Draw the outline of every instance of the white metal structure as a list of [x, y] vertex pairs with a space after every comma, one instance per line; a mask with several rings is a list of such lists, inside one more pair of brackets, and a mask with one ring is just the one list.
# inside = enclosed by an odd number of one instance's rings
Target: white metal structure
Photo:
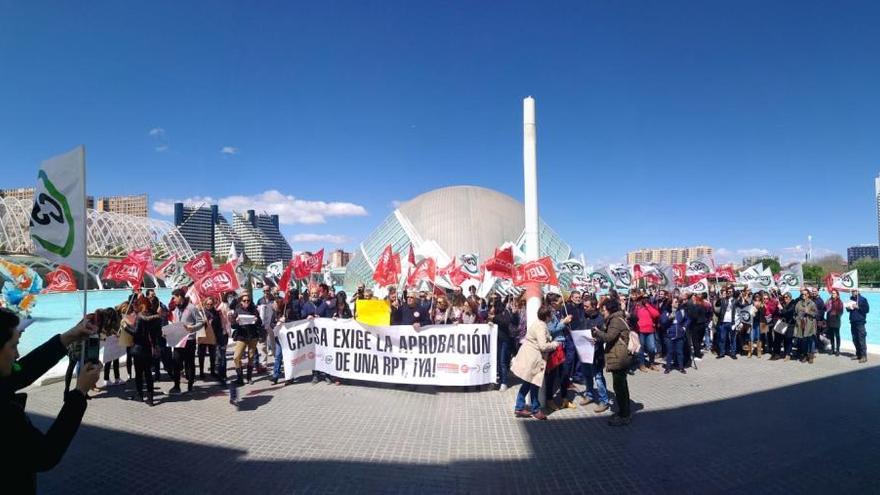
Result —
[[[194, 256], [194, 252], [178, 230], [169, 222], [154, 219], [88, 209], [87, 214], [88, 219], [87, 248], [89, 257], [121, 257], [132, 250], [151, 246], [155, 259], [165, 259], [175, 254], [179, 260], [189, 260]], [[12, 254], [33, 254], [33, 244], [29, 234], [30, 204], [14, 198], [0, 198], [0, 252]]]

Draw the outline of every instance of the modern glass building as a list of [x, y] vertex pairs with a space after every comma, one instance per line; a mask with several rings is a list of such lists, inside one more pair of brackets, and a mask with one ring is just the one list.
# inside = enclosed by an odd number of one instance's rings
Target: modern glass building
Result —
[[[494, 255], [494, 250], [509, 241], [524, 251], [524, 207], [522, 203], [500, 192], [476, 186], [453, 186], [427, 192], [401, 205], [391, 214], [358, 246], [346, 268], [345, 287], [349, 293], [361, 283], [371, 287], [375, 263], [388, 244], [405, 258], [411, 244], [416, 253], [434, 257], [440, 262], [465, 254], [476, 254], [482, 262]], [[540, 224], [540, 256], [549, 256], [558, 263], [571, 258], [571, 248], [541, 219]]]
[[247, 210], [244, 215], [234, 213], [232, 227], [236, 238], [240, 240], [243, 244], [244, 253], [246, 258], [261, 266], [265, 266], [276, 261], [289, 261], [292, 256], [292, 249], [287, 241], [279, 231], [279, 216], [264, 214], [256, 215], [254, 210]]

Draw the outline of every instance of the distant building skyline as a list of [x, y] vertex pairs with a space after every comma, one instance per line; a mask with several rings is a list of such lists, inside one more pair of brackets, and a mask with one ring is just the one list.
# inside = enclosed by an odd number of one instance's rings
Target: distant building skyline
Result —
[[847, 263], [850, 265], [861, 259], [876, 259], [880, 258], [880, 249], [877, 245], [869, 244], [864, 244], [862, 245], [852, 246], [847, 249]]
[[627, 252], [627, 264], [653, 263], [674, 264], [683, 263], [705, 257], [713, 258], [714, 248], [704, 245], [690, 247], [656, 248], [643, 248]]
[[747, 256], [742, 259], [742, 266], [747, 267], [752, 266], [763, 260], [769, 259], [774, 261], [779, 262], [779, 256], [775, 255], [771, 255], [761, 255]]

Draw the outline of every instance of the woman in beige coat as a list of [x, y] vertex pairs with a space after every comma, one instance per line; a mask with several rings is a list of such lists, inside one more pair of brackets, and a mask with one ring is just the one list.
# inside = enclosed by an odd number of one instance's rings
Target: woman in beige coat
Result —
[[[540, 410], [539, 391], [543, 383], [546, 365], [547, 354], [557, 348], [559, 344], [551, 339], [546, 322], [551, 319], [551, 307], [544, 305], [539, 308], [537, 315], [538, 320], [528, 326], [525, 339], [511, 365], [511, 372], [524, 381], [518, 393], [515, 405], [515, 416], [525, 418], [531, 416], [542, 421], [547, 419], [546, 415]], [[531, 408], [526, 410], [525, 401], [527, 392], [531, 395]]]

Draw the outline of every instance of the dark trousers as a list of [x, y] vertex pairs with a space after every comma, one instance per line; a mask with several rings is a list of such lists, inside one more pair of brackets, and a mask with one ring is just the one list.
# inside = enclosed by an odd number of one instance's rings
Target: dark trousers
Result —
[[184, 348], [174, 348], [173, 352], [174, 364], [174, 386], [179, 388], [181, 379], [181, 373], [185, 375], [188, 385], [192, 385], [195, 379], [195, 350], [196, 344], [194, 340], [188, 340]]
[[153, 360], [151, 354], [133, 354], [135, 373], [135, 384], [137, 393], [140, 398], [144, 398], [144, 385], [146, 385], [146, 395], [148, 399], [153, 399], [153, 382], [152, 365]]
[[627, 380], [627, 371], [625, 370], [612, 371], [613, 384], [613, 388], [615, 395], [615, 399], [618, 405], [618, 415], [621, 417], [627, 418], [631, 415], [630, 408], [630, 398]]
[[129, 379], [133, 378], [133, 367], [134, 363], [133, 356], [131, 350], [131, 346], [126, 347], [126, 368], [127, 374]]
[[698, 357], [702, 358], [702, 352], [701, 348], [703, 339], [704, 339], [706, 330], [704, 325], [693, 325], [686, 329], [687, 336], [690, 340], [691, 344], [691, 348], [693, 351], [693, 357]]
[[215, 366], [216, 346], [212, 345], [202, 344], [198, 344], [198, 362], [199, 370], [200, 374], [204, 374], [204, 361], [206, 354], [209, 358], [209, 362], [210, 366], [209, 372], [213, 374], [215, 373]]
[[109, 381], [111, 366], [112, 365], [113, 370], [116, 381], [120, 379], [119, 358], [110, 362], [104, 363], [104, 380], [105, 382]]
[[666, 338], [666, 345], [667, 352], [666, 359], [666, 368], [671, 370], [674, 366], [678, 369], [684, 369], [684, 338], [672, 339]]
[[160, 367], [163, 367], [170, 378], [174, 376], [174, 364], [173, 360], [172, 349], [168, 347], [164, 338], [160, 337], [159, 342], [160, 355], [159, 359], [153, 359], [153, 373], [154, 371], [156, 381], [160, 381]]
[[865, 323], [859, 323], [851, 322], [852, 339], [856, 350], [856, 356], [860, 358], [867, 357], [866, 350], [866, 332]]
[[840, 338], [840, 328], [831, 327], [827, 327], [826, 334], [830, 341], [830, 352], [834, 353], [839, 352], [841, 339]]
[[[513, 341], [507, 337], [498, 338], [498, 343], [497, 366], [499, 385], [506, 385], [511, 361], [511, 353], [513, 345]], [[279, 360], [281, 354], [276, 354], [276, 360]], [[275, 347], [279, 350], [275, 352], [280, 352], [280, 347]], [[276, 341], [276, 346], [278, 345]]]

